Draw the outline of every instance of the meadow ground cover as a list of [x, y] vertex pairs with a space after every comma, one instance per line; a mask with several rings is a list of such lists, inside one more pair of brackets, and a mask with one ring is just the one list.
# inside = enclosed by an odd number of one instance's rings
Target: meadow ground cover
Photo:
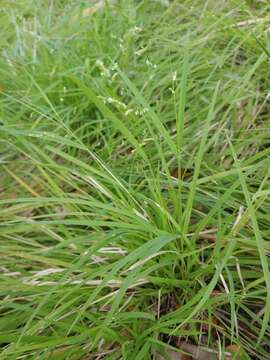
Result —
[[63, 1], [3, 0], [0, 5], [1, 36], [0, 85], [0, 256], [0, 359], [15, 359], [172, 359], [171, 349], [183, 360], [182, 352], [191, 353], [195, 359], [270, 359], [270, 282], [269, 263], [270, 241], [270, 146], [269, 102], [270, 98], [270, 5], [268, 1], [176, 0]]

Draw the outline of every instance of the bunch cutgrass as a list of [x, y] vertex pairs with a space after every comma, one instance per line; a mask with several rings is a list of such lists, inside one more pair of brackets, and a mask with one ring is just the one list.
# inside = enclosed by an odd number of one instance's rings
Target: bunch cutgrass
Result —
[[270, 7], [268, 1], [164, 1], [144, 0], [89, 2], [24, 0], [20, 2], [2, 1], [1, 18], [0, 148], [1, 156], [0, 211], [1, 295], [0, 329], [1, 359], [151, 359], [161, 355], [166, 358], [168, 349], [183, 350], [182, 343], [204, 347], [221, 359], [269, 359], [270, 280], [269, 267], [270, 236], [269, 143], [270, 132], [269, 111], [269, 55]]

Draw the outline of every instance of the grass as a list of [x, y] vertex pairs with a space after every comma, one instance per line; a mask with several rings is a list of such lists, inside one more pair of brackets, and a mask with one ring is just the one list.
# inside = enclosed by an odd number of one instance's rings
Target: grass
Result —
[[[217, 359], [270, 359], [270, 279], [269, 275], [270, 229], [269, 64], [270, 4], [266, 1], [192, 1], [131, 0], [121, 1], [5, 1], [1, 1], [0, 119], [0, 162], [1, 170], [0, 193], [0, 255], [0, 359], [117, 359], [140, 360], [170, 358], [170, 350], [189, 352], [186, 346], [200, 349]], [[204, 360], [203, 351], [196, 358]]]

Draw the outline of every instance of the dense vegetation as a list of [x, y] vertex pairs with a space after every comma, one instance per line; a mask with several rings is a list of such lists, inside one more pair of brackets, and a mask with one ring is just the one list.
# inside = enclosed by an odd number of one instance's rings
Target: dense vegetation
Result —
[[[269, 94], [270, 22], [268, 1], [179, 0], [65, 1], [5, 0], [1, 2], [0, 119], [0, 252], [1, 256], [0, 279], [0, 359], [113, 359], [142, 360], [163, 358], [172, 359], [169, 350], [191, 352], [196, 359], [270, 359], [270, 282], [269, 263], [270, 241], [270, 146]], [[193, 351], [204, 347], [197, 355]]]

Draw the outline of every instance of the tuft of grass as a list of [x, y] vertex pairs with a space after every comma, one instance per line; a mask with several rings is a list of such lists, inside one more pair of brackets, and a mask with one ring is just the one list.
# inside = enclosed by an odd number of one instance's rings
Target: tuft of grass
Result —
[[270, 359], [270, 285], [269, 281], [270, 223], [270, 191], [269, 52], [270, 6], [267, 1], [160, 1], [156, 0], [96, 1], [5, 1], [1, 2], [0, 119], [0, 218], [0, 347], [1, 359], [157, 359], [169, 357], [172, 352], [194, 354], [195, 349], [219, 359]]

